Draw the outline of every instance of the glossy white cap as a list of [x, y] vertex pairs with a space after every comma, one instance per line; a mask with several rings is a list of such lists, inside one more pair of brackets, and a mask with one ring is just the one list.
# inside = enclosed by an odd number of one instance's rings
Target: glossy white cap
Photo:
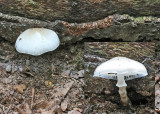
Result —
[[24, 32], [20, 34], [16, 41], [15, 45], [16, 49], [19, 53], [23, 53], [32, 55], [37, 56], [47, 52], [55, 50], [59, 45], [60, 43], [60, 41], [56, 33], [53, 31], [49, 29], [43, 28], [30, 28], [32, 29], [28, 29], [24, 31]]

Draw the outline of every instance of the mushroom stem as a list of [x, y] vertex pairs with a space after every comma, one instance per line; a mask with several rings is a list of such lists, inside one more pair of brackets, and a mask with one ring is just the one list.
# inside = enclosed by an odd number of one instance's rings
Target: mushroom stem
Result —
[[123, 105], [126, 106], [127, 106], [131, 104], [129, 98], [128, 99], [126, 88], [127, 84], [125, 82], [124, 78], [124, 74], [118, 74], [117, 77], [117, 82], [116, 86], [119, 87], [119, 92], [121, 99]]
[[122, 87], [119, 87], [119, 92], [123, 106], [127, 106], [130, 105], [130, 101], [127, 95], [126, 86]]
[[124, 74], [118, 74], [117, 77], [117, 82], [116, 86], [118, 87], [122, 87], [125, 86], [126, 88], [127, 85], [124, 79]]

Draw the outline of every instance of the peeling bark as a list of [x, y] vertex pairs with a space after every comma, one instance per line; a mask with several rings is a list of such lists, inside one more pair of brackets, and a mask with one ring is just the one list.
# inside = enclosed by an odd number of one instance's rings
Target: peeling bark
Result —
[[77, 24], [79, 23], [71, 23], [63, 21], [58, 20], [54, 22], [49, 22], [32, 19], [28, 19], [23, 17], [7, 15], [1, 13], [0, 16], [0, 25], [1, 23], [0, 30], [0, 36], [4, 39], [13, 43], [15, 42], [19, 34], [25, 30], [29, 28], [36, 27], [43, 27], [48, 28], [53, 30], [57, 33], [61, 40], [62, 44], [69, 44], [74, 43], [81, 40], [85, 38], [102, 39], [106, 39], [106, 41], [156, 41], [160, 39], [160, 18], [154, 17], [139, 17], [135, 18], [128, 15], [117, 15], [119, 14], [109, 16], [103, 19], [91, 22]]

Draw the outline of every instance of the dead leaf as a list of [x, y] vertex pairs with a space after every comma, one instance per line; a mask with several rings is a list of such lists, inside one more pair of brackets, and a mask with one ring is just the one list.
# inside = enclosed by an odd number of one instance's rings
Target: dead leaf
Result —
[[72, 86], [74, 82], [75, 81], [72, 81], [65, 84], [66, 85], [62, 84], [61, 86], [56, 87], [53, 91], [53, 93], [54, 93], [52, 97], [53, 99], [53, 100], [46, 102], [48, 101], [44, 101], [34, 106], [35, 107], [36, 106], [37, 108], [37, 105], [39, 109], [40, 108], [44, 109], [44, 107], [46, 111], [51, 110], [51, 108], [54, 112], [59, 108], [61, 107], [59, 106], [61, 103], [61, 102], [64, 98]]
[[69, 76], [71, 72], [71, 70], [66, 70], [62, 72], [61, 75], [64, 76]]
[[2, 83], [8, 84], [12, 82], [12, 79], [8, 78], [2, 78], [1, 82], [2, 80]]
[[15, 84], [14, 89], [16, 92], [23, 93], [23, 91], [26, 89], [26, 85], [22, 84], [20, 85], [16, 85]]
[[61, 103], [61, 107], [62, 111], [66, 111], [68, 104], [69, 103], [65, 100]]
[[34, 103], [33, 109], [40, 108], [38, 109], [43, 109], [48, 106], [48, 101], [41, 101], [39, 102], [35, 104]]
[[4, 103], [9, 101], [9, 97], [3, 97], [5, 98], [1, 99], [1, 103]]
[[53, 94], [52, 98], [53, 97], [54, 98], [63, 97], [67, 94], [69, 90], [72, 86], [74, 82], [75, 81], [72, 81], [67, 83], [63, 86], [61, 86], [54, 89], [56, 90], [53, 90], [57, 92], [54, 92], [56, 94]]

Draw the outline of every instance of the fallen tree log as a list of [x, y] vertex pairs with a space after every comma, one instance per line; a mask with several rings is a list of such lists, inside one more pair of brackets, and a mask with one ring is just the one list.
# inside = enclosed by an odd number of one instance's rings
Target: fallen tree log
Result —
[[69, 22], [75, 22], [79, 23], [86, 22], [94, 21], [105, 18], [106, 17], [110, 15], [112, 15], [116, 13], [119, 14], [128, 14], [132, 16], [151, 16], [149, 15], [155, 16], [159, 16], [160, 14], [160, 1], [158, 0], [130, 0], [73, 0], [53, 0], [55, 1], [49, 0], [22, 0], [24, 1], [18, 0], [0, 0], [0, 11], [5, 14], [8, 14], [21, 16], [29, 18], [41, 20], [46, 21], [46, 20], [50, 21], [61, 20]]

